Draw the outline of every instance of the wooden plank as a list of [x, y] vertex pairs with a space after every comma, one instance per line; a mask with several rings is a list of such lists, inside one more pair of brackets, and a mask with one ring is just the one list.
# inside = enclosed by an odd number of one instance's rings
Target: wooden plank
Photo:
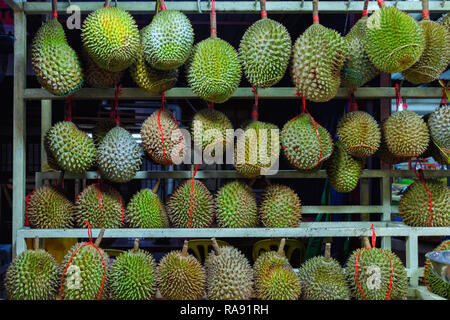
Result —
[[[267, 1], [266, 8], [269, 14], [281, 13], [287, 14], [312, 13], [312, 1], [304, 1], [303, 6], [301, 1]], [[250, 13], [259, 14], [260, 6], [253, 1], [215, 1], [215, 10], [219, 13], [235, 14]], [[321, 14], [340, 13], [361, 13], [363, 6], [363, 1], [355, 1], [348, 3], [348, 1], [329, 1], [319, 3], [319, 10]], [[166, 3], [167, 9], [179, 10], [189, 14], [206, 13], [210, 11], [210, 4], [206, 1], [200, 2], [200, 8], [197, 1], [169, 1]], [[133, 13], [153, 13], [155, 6], [155, 1], [130, 1], [128, 2], [119, 2], [118, 6]], [[38, 2], [26, 2], [24, 8], [26, 14], [42, 14], [49, 13], [51, 9], [50, 4]], [[418, 1], [402, 1], [397, 4], [398, 8], [409, 13], [414, 12], [421, 12], [421, 3]], [[79, 6], [82, 13], [87, 13], [97, 9], [103, 7], [104, 2], [77, 2], [71, 2], [72, 5]], [[441, 1], [430, 1], [429, 8], [430, 13], [450, 11], [450, 4], [447, 0], [442, 7]], [[69, 3], [60, 1], [58, 4], [58, 10], [61, 14], [66, 11]], [[368, 8], [370, 12], [379, 8], [375, 2], [370, 2]], [[386, 6], [394, 6], [395, 1], [386, 1]]]
[[4, 1], [9, 7], [15, 11], [20, 12], [18, 11], [23, 11], [24, 6], [24, 2], [23, 1], [5, 0]]

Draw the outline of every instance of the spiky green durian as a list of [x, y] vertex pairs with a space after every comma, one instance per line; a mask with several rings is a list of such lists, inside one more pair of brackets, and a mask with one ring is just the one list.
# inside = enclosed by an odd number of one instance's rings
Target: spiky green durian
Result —
[[316, 102], [327, 102], [335, 96], [340, 85], [340, 72], [345, 60], [347, 51], [345, 42], [340, 34], [334, 30], [324, 27], [317, 21], [306, 30], [295, 42], [292, 52], [292, 59], [291, 76], [294, 84], [301, 96], [308, 100]]
[[384, 141], [387, 147], [392, 154], [397, 157], [417, 157], [424, 153], [428, 146], [429, 142], [429, 134], [427, 125], [423, 119], [417, 114], [408, 110], [404, 110], [395, 113], [385, 120], [382, 127]]
[[309, 170], [319, 168], [322, 163], [330, 157], [333, 151], [333, 142], [330, 135], [327, 130], [314, 121], [314, 119], [307, 114], [302, 114], [287, 122], [283, 127], [281, 140], [285, 156], [293, 167], [299, 170]]
[[187, 253], [188, 247], [188, 241], [186, 240], [182, 250], [171, 251], [161, 259], [157, 268], [158, 282], [158, 286], [162, 297], [169, 300], [200, 300], [205, 296], [206, 282], [206, 277], [204, 268], [194, 256]]
[[75, 202], [75, 215], [76, 223], [79, 228], [87, 228], [88, 226], [84, 221], [88, 221], [92, 228], [118, 228], [122, 226], [124, 214], [124, 206], [122, 198], [117, 190], [108, 185], [100, 183], [100, 187], [97, 183], [90, 185], [83, 190], [78, 196]]
[[74, 245], [67, 253], [62, 262], [60, 271], [61, 273], [61, 298], [64, 300], [91, 300], [104, 299], [106, 295], [105, 281], [107, 277], [107, 271], [109, 260], [107, 253], [100, 249], [96, 240], [97, 249], [90, 242], [81, 242]]
[[126, 69], [135, 61], [140, 45], [138, 28], [134, 19], [128, 12], [121, 8], [117, 7], [105, 7], [92, 11], [84, 21], [81, 34], [82, 42], [88, 53], [97, 65], [102, 68], [112, 72], [116, 72]]
[[[409, 161], [407, 160], [411, 157], [400, 157], [396, 156], [390, 151], [389, 150], [385, 142], [384, 136], [383, 134], [383, 130], [381, 130], [381, 139], [380, 146], [376, 152], [375, 155], [383, 162], [390, 165], [394, 165], [399, 163]], [[380, 126], [382, 128], [384, 124], [384, 120]]]
[[[214, 217], [214, 200], [211, 194], [204, 184], [197, 180], [187, 180], [176, 188], [174, 192], [170, 195], [166, 205], [166, 210], [171, 224], [176, 228], [206, 228], [210, 226]], [[192, 219], [191, 216], [191, 197], [192, 199]], [[192, 190], [192, 198], [191, 195], [191, 188]]]
[[229, 43], [224, 40], [217, 38], [208, 38], [196, 44], [192, 50], [187, 69], [187, 80], [189, 85], [197, 96], [209, 102], [222, 103], [228, 100], [233, 94], [239, 85], [241, 77], [241, 67], [237, 52]]
[[283, 78], [287, 68], [291, 54], [291, 40], [288, 30], [280, 23], [272, 19], [264, 18], [257, 21], [247, 29], [241, 40], [239, 48], [239, 55], [246, 78], [253, 85], [258, 88], [265, 88], [273, 86]]
[[67, 121], [61, 121], [52, 126], [46, 133], [44, 143], [52, 158], [60, 169], [76, 173], [83, 173], [91, 167], [95, 161], [97, 151], [94, 144], [93, 139], [89, 137], [86, 133], [77, 128], [77, 127], [73, 122]]
[[129, 250], [121, 254], [114, 260], [112, 265], [108, 271], [107, 284], [108, 282], [108, 291], [109, 297], [113, 300], [152, 300], [155, 298], [157, 287], [156, 264], [152, 255], [143, 250], [140, 250], [137, 246], [135, 249]]
[[[347, 261], [345, 270], [345, 274], [351, 293], [352, 297], [358, 300], [401, 300], [406, 299], [409, 283], [405, 267], [396, 254], [388, 250], [377, 248], [368, 248], [364, 249], [358, 249], [353, 252]], [[354, 268], [358, 258], [358, 269]]]
[[446, 227], [450, 226], [450, 188], [445, 184], [437, 180], [425, 180], [424, 182], [418, 181], [409, 186], [402, 196], [399, 207], [400, 214], [405, 224], [415, 227], [426, 227], [431, 226], [442, 227]]
[[259, 286], [256, 295], [257, 299], [264, 300], [298, 300], [301, 292], [301, 286], [299, 278], [290, 266], [280, 266], [276, 267], [271, 267], [269, 272], [261, 277], [259, 281]]
[[210, 252], [205, 261], [205, 265], [207, 278], [207, 296], [209, 300], [250, 300], [253, 295], [253, 271], [248, 260], [242, 252], [231, 246], [218, 247], [216, 242], [214, 250]]
[[[440, 21], [439, 23], [444, 26], [446, 27], [448, 33], [450, 34], [450, 16], [448, 12]], [[447, 51], [448, 59], [448, 63], [450, 63], [450, 36], [448, 36]]]
[[114, 87], [118, 85], [124, 73], [123, 71], [113, 72], [108, 71], [99, 67], [92, 59], [89, 55], [83, 46], [81, 57], [82, 55], [85, 77], [87, 84], [93, 87], [100, 88], [109, 88]]
[[173, 10], [162, 10], [153, 19], [151, 23], [145, 28], [142, 34], [142, 44], [144, 57], [147, 63], [153, 68], [160, 70], [169, 70], [178, 68], [186, 62], [190, 54], [194, 40], [194, 32], [190, 22], [186, 15], [179, 11]]
[[59, 229], [72, 228], [74, 210], [73, 205], [62, 192], [53, 187], [44, 185], [32, 193], [29, 198], [27, 209], [27, 215], [31, 228], [46, 229]]
[[443, 105], [430, 114], [427, 124], [429, 129], [430, 137], [432, 140], [431, 145], [434, 142], [440, 149], [442, 152], [446, 153], [447, 157], [450, 157], [450, 106], [446, 105]]
[[384, 8], [374, 11], [367, 21], [365, 49], [371, 61], [379, 70], [390, 73], [401, 72], [407, 69], [419, 60], [423, 52], [425, 44], [425, 39], [422, 31], [417, 22], [410, 16], [404, 12], [394, 7]]
[[302, 288], [302, 299], [307, 300], [350, 300], [350, 292], [345, 279], [343, 271], [338, 261], [329, 257], [317, 256], [308, 260], [301, 265], [298, 275], [300, 279]]
[[342, 117], [337, 126], [337, 133], [340, 140], [350, 155], [360, 158], [367, 158], [376, 152], [380, 146], [381, 138], [381, 131], [377, 122], [369, 113], [362, 111], [353, 111], [346, 114]]
[[425, 38], [425, 43], [423, 52], [418, 61], [409, 68], [403, 71], [402, 74], [406, 80], [414, 84], [422, 84], [432, 82], [443, 72], [444, 72], [448, 65], [448, 44], [450, 41], [450, 34], [446, 28], [446, 27], [436, 22], [429, 20], [429, 16], [418, 23]]
[[142, 162], [141, 157], [141, 149], [130, 133], [125, 129], [117, 126], [109, 131], [104, 138], [98, 148], [97, 160], [101, 176], [105, 179], [114, 182], [124, 183], [132, 180], [140, 168]]
[[142, 189], [132, 197], [127, 207], [127, 216], [130, 227], [135, 228], [168, 228], [169, 224], [168, 217], [163, 203], [155, 191], [148, 189]]
[[93, 137], [95, 144], [98, 149], [99, 144], [100, 145], [107, 133], [117, 125], [115, 119], [111, 118], [106, 118], [98, 121], [93, 129]]
[[6, 272], [5, 281], [5, 289], [9, 300], [55, 300], [58, 294], [59, 282], [59, 267], [55, 259], [47, 252], [41, 249], [34, 250], [26, 250], [13, 259]]
[[267, 173], [278, 160], [280, 152], [280, 143], [279, 130], [277, 126], [268, 122], [254, 121], [245, 127], [243, 135], [238, 137], [235, 149], [234, 162], [236, 171], [242, 176], [246, 178], [253, 178]]
[[346, 150], [340, 141], [336, 141], [334, 150], [332, 155], [326, 163], [326, 169], [328, 180], [333, 188], [338, 192], [350, 192], [355, 189], [365, 166], [365, 159], [356, 158], [348, 154]]
[[[449, 299], [450, 297], [450, 284], [445, 282], [437, 277], [433, 272], [431, 262], [428, 258], [425, 263], [424, 272], [424, 282], [428, 290], [444, 298]], [[433, 250], [434, 252], [446, 250], [450, 250], [450, 241], [443, 241], [440, 245]]]
[[243, 182], [237, 180], [227, 184], [220, 188], [216, 196], [216, 218], [220, 227], [227, 228], [250, 228], [258, 226], [257, 204], [254, 192], [250, 186]]
[[[207, 155], [214, 156], [216, 150], [218, 151], [225, 152], [227, 147], [231, 142], [231, 141], [227, 139], [227, 130], [232, 130], [233, 126], [229, 118], [223, 113], [213, 108], [205, 108], [196, 113], [193, 118], [191, 128], [191, 132], [195, 145], [203, 151]], [[223, 145], [223, 149], [219, 147]]]
[[378, 75], [379, 71], [370, 60], [365, 49], [367, 38], [365, 35], [368, 16], [364, 16], [359, 19], [344, 38], [347, 50], [347, 54], [341, 73], [341, 85], [348, 88], [357, 88], [362, 86], [366, 83], [370, 81]]
[[31, 62], [38, 81], [46, 90], [55, 95], [68, 95], [78, 91], [81, 87], [84, 81], [83, 73], [80, 61], [76, 52], [70, 46], [67, 42], [63, 28], [56, 18], [52, 18], [40, 27], [34, 37], [31, 46]]
[[269, 185], [264, 191], [262, 195], [261, 205], [260, 205], [259, 210], [260, 218], [264, 226], [270, 228], [275, 228], [279, 227], [283, 228], [294, 227], [298, 227], [301, 220], [301, 201], [293, 189], [283, 185], [275, 184], [273, 185]]
[[172, 165], [176, 162], [181, 162], [184, 156], [184, 151], [186, 144], [183, 138], [182, 133], [174, 116], [167, 108], [163, 108], [152, 113], [142, 124], [141, 131], [142, 144], [145, 151], [155, 163], [168, 165]]

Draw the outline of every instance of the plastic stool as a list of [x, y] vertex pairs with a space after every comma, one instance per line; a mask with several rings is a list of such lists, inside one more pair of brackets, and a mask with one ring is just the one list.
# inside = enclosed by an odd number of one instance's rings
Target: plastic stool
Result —
[[[212, 247], [212, 243], [211, 239], [193, 239], [188, 241], [188, 252], [190, 250], [200, 263], [203, 263]], [[219, 246], [228, 246], [230, 245], [226, 242], [218, 239], [216, 240]]]
[[[260, 255], [265, 252], [270, 251], [277, 251], [280, 243], [280, 239], [265, 239], [257, 242], [253, 245], [252, 254], [253, 261], [255, 262]], [[299, 251], [300, 258], [299, 261], [299, 266], [303, 262], [305, 254], [305, 246], [301, 241], [292, 239], [286, 239], [285, 247], [284, 248], [285, 254], [290, 263], [293, 264], [291, 259], [295, 250]]]

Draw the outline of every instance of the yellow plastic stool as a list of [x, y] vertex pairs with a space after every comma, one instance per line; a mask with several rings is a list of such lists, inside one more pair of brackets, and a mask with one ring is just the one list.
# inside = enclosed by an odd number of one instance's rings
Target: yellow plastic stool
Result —
[[[212, 243], [211, 239], [193, 239], [188, 241], [188, 250], [191, 250], [193, 254], [201, 264], [204, 260], [207, 256], [209, 252], [212, 247]], [[216, 239], [217, 243], [218, 243], [219, 247], [224, 246], [228, 246], [230, 245], [226, 242], [221, 240]]]
[[[253, 245], [252, 254], [253, 262], [263, 253], [269, 251], [277, 251], [281, 240], [275, 239], [265, 239], [257, 242]], [[291, 258], [296, 249], [298, 250], [300, 255], [299, 264], [303, 262], [306, 250], [304, 245], [301, 241], [292, 239], [286, 239], [284, 250], [287, 258], [292, 265]]]
[[110, 258], [113, 257], [111, 258], [116, 258], [121, 254], [125, 252], [124, 250], [114, 249], [103, 249], [104, 252], [107, 253]]

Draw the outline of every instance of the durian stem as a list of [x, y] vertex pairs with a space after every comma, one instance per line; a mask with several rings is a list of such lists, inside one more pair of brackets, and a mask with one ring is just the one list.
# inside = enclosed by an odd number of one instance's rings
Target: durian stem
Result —
[[217, 38], [217, 26], [216, 21], [215, 4], [215, 0], [211, 0], [211, 7], [212, 5], [210, 16], [210, 38], [212, 39]]
[[139, 250], [139, 239], [137, 238], [135, 238], [134, 243], [133, 251], [136, 252]]
[[187, 257], [188, 247], [188, 240], [185, 240], [183, 246], [181, 253], [181, 254], [183, 257]]
[[215, 238], [212, 238], [211, 241], [212, 241], [212, 245], [216, 255], [220, 255], [221, 252], [218, 244]]
[[331, 243], [326, 243], [325, 247], [325, 251], [324, 256], [327, 261], [330, 259], [331, 255]]
[[429, 15], [429, 5], [428, 0], [422, 0], [422, 19], [425, 20], [430, 20]]
[[386, 6], [384, 0], [377, 0], [377, 2], [380, 8], [385, 8]]
[[160, 2], [159, 6], [161, 11], [167, 10], [164, 0], [160, 0]]
[[364, 0], [363, 9], [363, 14], [361, 15], [366, 16], [368, 15], [367, 9], [368, 9], [369, 0]]
[[105, 8], [110, 7], [110, 4], [111, 0], [105, 0], [104, 6]]
[[371, 247], [371, 245], [368, 237], [363, 237], [363, 240], [364, 246], [366, 249], [370, 249]]
[[262, 19], [266, 19], [267, 17], [266, 4], [266, 0], [260, 0], [261, 16]]
[[94, 244], [97, 248], [99, 246], [102, 240], [105, 230], [103, 227], [100, 231], [100, 232]]
[[277, 253], [277, 255], [282, 256], [284, 256], [284, 248], [286, 241], [286, 239], [284, 238], [282, 238], [279, 245]]
[[35, 250], [35, 251], [39, 249], [39, 238], [37, 235], [34, 239], [33, 244], [33, 250]]
[[52, 17], [56, 19], [57, 19], [57, 0], [52, 0]]
[[313, 24], [319, 24], [318, 9], [318, 0], [313, 0]]
[[160, 179], [158, 178], [157, 182], [152, 190], [154, 194], [155, 193], [156, 193], [160, 185]]

